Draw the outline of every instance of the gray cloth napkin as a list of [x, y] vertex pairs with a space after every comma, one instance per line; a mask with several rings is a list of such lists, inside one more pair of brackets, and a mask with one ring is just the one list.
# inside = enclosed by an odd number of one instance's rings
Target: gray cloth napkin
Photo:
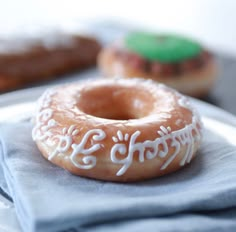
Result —
[[106, 232], [111, 231], [170, 231], [236, 231], [236, 147], [230, 144], [222, 137], [209, 130], [205, 130], [203, 143], [197, 157], [190, 165], [175, 173], [159, 178], [143, 182], [122, 184], [99, 181], [75, 176], [60, 168], [55, 166], [42, 157], [31, 138], [31, 125], [27, 123], [16, 124], [1, 126], [1, 149], [0, 153], [1, 163], [10, 194], [13, 199], [20, 224], [25, 232], [37, 231], [41, 232], [68, 231], [90, 231], [95, 232], [102, 231]]

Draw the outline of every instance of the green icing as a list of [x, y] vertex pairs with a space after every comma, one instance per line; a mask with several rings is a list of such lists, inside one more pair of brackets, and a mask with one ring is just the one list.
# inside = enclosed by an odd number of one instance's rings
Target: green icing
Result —
[[201, 46], [196, 42], [184, 37], [176, 35], [166, 34], [155, 34], [139, 32], [128, 34], [125, 38], [125, 46], [130, 50], [144, 57], [149, 60], [154, 61], [159, 61], [164, 63], [171, 62], [176, 62], [196, 56], [201, 52]]

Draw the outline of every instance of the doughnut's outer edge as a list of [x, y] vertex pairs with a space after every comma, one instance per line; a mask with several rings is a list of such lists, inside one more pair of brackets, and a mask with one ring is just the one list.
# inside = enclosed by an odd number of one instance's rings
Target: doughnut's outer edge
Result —
[[[128, 127], [122, 126], [122, 122], [115, 122], [116, 126], [113, 127], [112, 121], [101, 119], [92, 116], [82, 115], [88, 117], [90, 124], [85, 120], [78, 120], [78, 124], [74, 123], [76, 120], [64, 115], [62, 120], [62, 116], [55, 111], [55, 101], [58, 102], [61, 91], [69, 90], [74, 84], [47, 90], [39, 100], [38, 107], [34, 121], [34, 127], [32, 133], [33, 138], [44, 157], [55, 164], [77, 175], [103, 180], [123, 182], [132, 181], [138, 181], [164, 175], [175, 171], [188, 164], [195, 156], [200, 144], [202, 135], [202, 126], [200, 118], [195, 109], [192, 108], [186, 97], [169, 88], [151, 81], [137, 78], [131, 80], [119, 79], [101, 80], [95, 81], [90, 85], [95, 87], [100, 84], [109, 84], [120, 85], [129, 83], [130, 86], [135, 85], [144, 85], [153, 92], [160, 88], [173, 94], [174, 98], [178, 100], [176, 103], [181, 110], [185, 111], [179, 114], [188, 114], [190, 119], [186, 119], [184, 126], [172, 131], [173, 127], [161, 123], [154, 125], [155, 120], [149, 127], [144, 123], [146, 129], [140, 130], [134, 128], [142, 128], [142, 126]], [[58, 104], [58, 109], [65, 106], [69, 110], [76, 106], [76, 102], [69, 101], [74, 98], [68, 95], [68, 101]], [[146, 152], [150, 146], [154, 148], [158, 147], [157, 152], [152, 151]], [[147, 128], [150, 130], [147, 134], [152, 134], [152, 138], [141, 137], [147, 133]], [[77, 84], [82, 88], [89, 85], [89, 81], [85, 84]], [[131, 131], [126, 131], [125, 128], [131, 128]], [[151, 129], [155, 125], [155, 130], [151, 131]], [[105, 126], [107, 122], [110, 126]], [[117, 123], [121, 125], [117, 127]], [[178, 124], [176, 119], [175, 124]], [[62, 104], [69, 104], [68, 106]]]

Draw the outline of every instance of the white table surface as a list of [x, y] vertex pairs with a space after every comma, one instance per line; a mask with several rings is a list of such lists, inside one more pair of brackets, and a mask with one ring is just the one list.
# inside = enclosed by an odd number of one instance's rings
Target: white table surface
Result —
[[109, 19], [126, 23], [132, 23], [156, 30], [161, 31], [173, 31], [186, 34], [195, 37], [214, 50], [226, 52], [236, 56], [236, 0], [180, 0], [176, 1], [172, 0], [122, 0], [118, 1], [112, 0], [101, 0], [97, 1], [91, 0], [34, 0], [0, 0], [1, 5], [0, 10], [0, 34], [15, 28], [21, 30], [26, 25], [35, 25], [41, 24], [48, 25], [53, 24], [68, 25], [72, 22], [77, 23], [85, 19], [92, 19], [96, 21], [104, 19]]
[[[109, 19], [113, 21], [130, 24], [159, 31], [172, 31], [186, 34], [198, 39], [214, 50], [228, 53], [236, 57], [236, 1], [232, 0], [180, 0], [176, 1], [172, 0], [122, 0], [118, 1], [106, 0], [44, 0], [0, 0], [0, 35], [9, 32], [21, 31], [26, 26], [49, 25], [55, 25], [64, 26], [73, 25], [88, 19], [95, 21], [105, 20]], [[0, 196], [0, 231], [8, 232], [19, 231], [14, 212], [14, 207], [7, 200]], [[222, 118], [227, 118], [228, 123], [233, 116], [228, 116], [222, 113]], [[213, 116], [220, 116], [222, 112], [218, 111]], [[208, 111], [204, 110], [205, 114]], [[6, 217], [8, 221], [6, 224]]]

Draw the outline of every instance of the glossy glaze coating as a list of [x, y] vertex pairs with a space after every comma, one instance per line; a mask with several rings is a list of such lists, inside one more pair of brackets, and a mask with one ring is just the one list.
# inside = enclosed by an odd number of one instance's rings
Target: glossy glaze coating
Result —
[[191, 161], [200, 143], [201, 137], [201, 123], [199, 117], [186, 98], [175, 91], [163, 85], [140, 79], [127, 80], [123, 79], [114, 79], [110, 80], [100, 80], [64, 86], [48, 91], [41, 97], [35, 119], [35, 126], [33, 130], [33, 138], [44, 156], [52, 162], [78, 175], [99, 179], [115, 181], [135, 181], [159, 176], [177, 170]]

